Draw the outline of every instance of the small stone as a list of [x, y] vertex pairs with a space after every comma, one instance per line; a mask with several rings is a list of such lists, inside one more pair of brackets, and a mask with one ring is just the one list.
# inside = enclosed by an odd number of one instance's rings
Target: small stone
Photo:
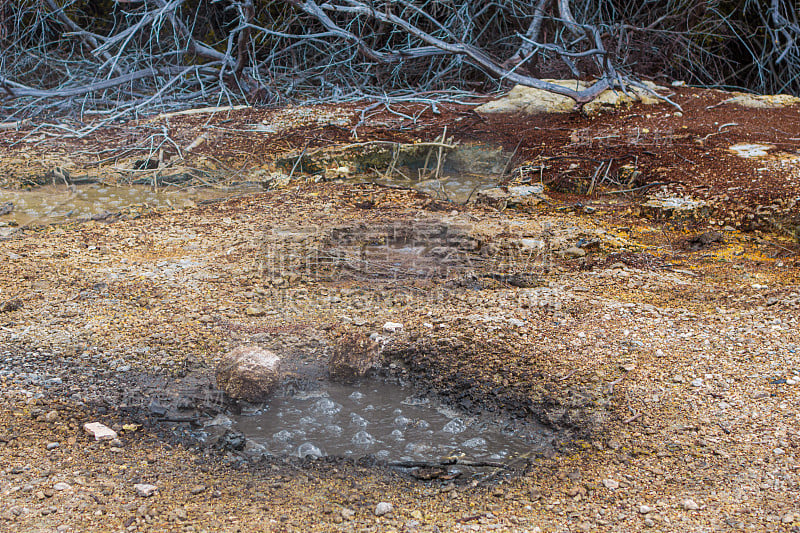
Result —
[[45, 416], [45, 420], [50, 423], [54, 422], [58, 420], [60, 416], [58, 412], [59, 411], [51, 410]]
[[773, 453], [776, 455], [784, 455], [785, 453], [785, 451], [781, 448], [778, 447], [773, 450]]
[[345, 508], [343, 509], [342, 509], [340, 513], [342, 517], [346, 520], [351, 520], [353, 519], [355, 515], [355, 511], [351, 509]]
[[697, 378], [691, 381], [691, 385], [694, 387], [700, 387], [703, 385], [703, 381], [701, 378]]
[[149, 497], [153, 495], [158, 490], [157, 486], [150, 484], [135, 484], [134, 489], [139, 496], [144, 497]]
[[653, 508], [647, 505], [641, 505], [638, 510], [640, 514], [647, 514], [652, 512]]
[[393, 333], [403, 329], [403, 324], [394, 322], [386, 322], [383, 327], [384, 331], [391, 332]]
[[123, 443], [117, 438], [113, 439], [109, 442], [109, 444], [110, 446], [120, 448], [123, 446]]
[[683, 509], [688, 510], [698, 510], [699, 506], [694, 500], [690, 499], [687, 499], [683, 500], [682, 505]]
[[58, 491], [63, 491], [68, 490], [71, 488], [69, 484], [62, 482], [60, 482], [53, 485], [53, 490]]
[[575, 247], [571, 247], [566, 249], [563, 253], [565, 257], [570, 258], [578, 258], [586, 256], [586, 251], [581, 248]]
[[170, 518], [174, 521], [183, 521], [188, 519], [188, 513], [183, 507], [179, 507], [175, 509], [170, 513]]
[[195, 485], [190, 488], [190, 492], [192, 495], [196, 495], [200, 494], [206, 490], [206, 487], [203, 485]]
[[616, 489], [620, 486], [618, 481], [608, 478], [602, 480], [603, 485], [607, 488], [611, 490], [615, 490]]
[[410, 514], [411, 517], [416, 520], [421, 521], [423, 520], [423, 515], [421, 511], [417, 510], [413, 510]]
[[49, 451], [53, 450], [59, 447], [59, 443], [57, 442], [51, 442], [46, 445], [46, 449]]
[[388, 514], [393, 511], [393, 505], [388, 502], [381, 502], [377, 504], [374, 512], [376, 516], [383, 516]]
[[674, 377], [673, 375], [672, 381], [676, 383], [684, 383], [685, 381], [685, 379], [680, 375], [675, 375]]
[[644, 519], [644, 523], [646, 527], [653, 527], [655, 526], [655, 522], [650, 518], [649, 517]]
[[246, 315], [254, 317], [259, 317], [263, 316], [267, 313], [266, 312], [263, 308], [259, 307], [249, 307], [245, 309], [245, 311]]
[[96, 441], [105, 440], [111, 440], [117, 438], [117, 433], [110, 428], [102, 424], [97, 422], [83, 424], [85, 431], [93, 435]]
[[783, 524], [790, 524], [797, 520], [799, 515], [796, 513], [791, 512], [783, 516], [781, 520]]

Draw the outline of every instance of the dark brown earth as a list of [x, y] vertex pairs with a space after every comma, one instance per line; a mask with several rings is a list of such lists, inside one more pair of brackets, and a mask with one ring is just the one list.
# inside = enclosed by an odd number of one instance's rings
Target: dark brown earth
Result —
[[[547, 186], [543, 200], [504, 210], [481, 204], [457, 205], [410, 190], [341, 181], [316, 183], [301, 174], [278, 189], [186, 209], [117, 216], [101, 221], [21, 228], [0, 241], [0, 495], [0, 531], [543, 531], [795, 531], [800, 527], [798, 399], [800, 392], [798, 245], [792, 229], [797, 167], [781, 158], [743, 159], [727, 149], [739, 142], [769, 143], [786, 154], [796, 154], [800, 106], [759, 111], [721, 102], [731, 95], [716, 91], [680, 88], [676, 97], [684, 116], [666, 104], [619, 109], [593, 118], [580, 116], [480, 117], [467, 107], [441, 104], [438, 115], [422, 108], [416, 123], [381, 110], [356, 129], [359, 140], [431, 141], [447, 126], [455, 140], [501, 144], [516, 155], [514, 182], [538, 176]], [[337, 336], [381, 333], [387, 321], [403, 323], [383, 352], [385, 367], [463, 409], [509, 419], [542, 421], [558, 435], [554, 455], [523, 457], [508, 472], [486, 469], [467, 479], [423, 481], [384, 467], [345, 461], [255, 457], [224, 438], [213, 448], [191, 438], [196, 425], [232, 407], [212, 385], [213, 367], [224, 352], [242, 343], [256, 343], [279, 353], [296, 368], [323, 368]], [[169, 137], [184, 149], [204, 130], [210, 135], [182, 164], [229, 174], [274, 171], [275, 157], [353, 141], [358, 106], [257, 111], [169, 118]], [[116, 158], [128, 174], [161, 124], [145, 121], [102, 130], [84, 140], [53, 138], [14, 144], [30, 132], [4, 132], [1, 138], [6, 186], [25, 186], [60, 165], [107, 170]], [[708, 216], [660, 220], [641, 210], [647, 195], [661, 183], [713, 204]], [[364, 245], [378, 233], [388, 238], [399, 233], [436, 244], [408, 265], [403, 257], [369, 255]], [[119, 443], [94, 443], [81, 427], [98, 420], [120, 431]], [[247, 124], [302, 122], [277, 133], [244, 133]], [[609, 177], [585, 195], [599, 162], [612, 160]], [[159, 491], [148, 499], [136, 494], [134, 483], [154, 483]], [[394, 503], [393, 513], [376, 518], [374, 510], [381, 500]], [[630, 184], [618, 165], [633, 162], [639, 174]]]

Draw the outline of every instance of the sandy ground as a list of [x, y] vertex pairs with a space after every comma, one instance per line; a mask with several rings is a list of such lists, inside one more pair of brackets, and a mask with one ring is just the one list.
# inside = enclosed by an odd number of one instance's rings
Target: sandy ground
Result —
[[[447, 204], [413, 191], [337, 182], [292, 184], [282, 189], [192, 208], [68, 225], [25, 228], [0, 243], [0, 365], [3, 401], [0, 407], [0, 530], [15, 531], [795, 531], [800, 529], [797, 397], [800, 392], [797, 315], [800, 299], [796, 243], [781, 232], [743, 231], [707, 221], [656, 221], [638, 216], [639, 197], [575, 206], [576, 197], [553, 192], [546, 202], [513, 209]], [[297, 367], [325, 363], [334, 331], [381, 332], [386, 321], [404, 323], [403, 331], [390, 336], [384, 359], [459, 407], [545, 421], [561, 436], [552, 455], [527, 457], [510, 472], [489, 470], [455, 481], [419, 481], [394, 470], [346, 461], [255, 457], [244, 452], [204, 447], [191, 438], [192, 422], [212, 416], [228, 405], [209, 381], [216, 361], [229, 348], [248, 341], [272, 348]], [[359, 241], [409, 228], [414, 239], [431, 239], [431, 228], [448, 228], [447, 262], [430, 250], [391, 274], [378, 267], [404, 258], [357, 255]], [[98, 420], [119, 431], [118, 441], [96, 443], [81, 426]], [[135, 484], [157, 485], [153, 496], [138, 495]], [[392, 502], [392, 513], [376, 517], [378, 502]]]

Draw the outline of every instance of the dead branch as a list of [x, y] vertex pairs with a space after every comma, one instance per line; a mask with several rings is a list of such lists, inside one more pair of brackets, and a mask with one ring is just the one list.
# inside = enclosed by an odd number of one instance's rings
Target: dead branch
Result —
[[[1, 119], [10, 122], [33, 117], [74, 116], [89, 112], [105, 121], [145, 113], [169, 113], [193, 107], [215, 107], [298, 101], [333, 101], [374, 100], [379, 107], [399, 100], [423, 102], [435, 107], [437, 101], [456, 101], [471, 93], [506, 88], [509, 83], [530, 86], [572, 98], [579, 108], [609, 88], [626, 91], [628, 86], [644, 88], [632, 72], [642, 54], [658, 53], [661, 44], [685, 48], [686, 57], [668, 56], [663, 64], [699, 65], [695, 78], [712, 79], [725, 69], [742, 72], [778, 91], [800, 90], [800, 24], [797, 11], [789, 0], [762, 1], [749, 21], [734, 21], [722, 12], [714, 19], [716, 6], [676, 0], [647, 5], [559, 0], [511, 0], [447, 2], [432, 0], [138, 0], [113, 2], [114, 9], [99, 16], [88, 16], [89, 0], [19, 0], [0, 7], [0, 77]], [[542, 64], [598, 81], [583, 90], [552, 84], [536, 74]], [[752, 65], [741, 66], [718, 51], [737, 48], [752, 56]], [[715, 49], [703, 50], [698, 43], [712, 43]], [[697, 18], [699, 30], [686, 25]]]

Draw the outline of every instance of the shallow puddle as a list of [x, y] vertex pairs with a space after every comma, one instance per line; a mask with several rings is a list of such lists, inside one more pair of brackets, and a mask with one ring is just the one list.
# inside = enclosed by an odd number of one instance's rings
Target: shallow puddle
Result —
[[140, 206], [151, 209], [192, 207], [197, 202], [241, 194], [254, 193], [262, 190], [260, 186], [245, 184], [227, 187], [154, 188], [150, 186], [114, 186], [102, 184], [90, 184], [86, 185], [57, 185], [43, 186], [30, 190], [0, 190], [0, 208], [12, 204], [8, 208], [0, 210], [0, 222], [8, 225], [45, 224], [101, 216], [105, 213], [115, 213], [134, 206]]
[[464, 145], [459, 146], [443, 155], [441, 165], [437, 161], [437, 156], [424, 151], [413, 151], [400, 155], [391, 172], [384, 170], [388, 174], [377, 177], [367, 177], [359, 181], [372, 181], [386, 185], [401, 186], [419, 190], [439, 199], [464, 204], [471, 200], [475, 200], [478, 191], [496, 187], [510, 161], [512, 154], [503, 151], [501, 147], [488, 145]]
[[301, 456], [334, 456], [358, 458], [369, 454], [388, 461], [438, 461], [446, 457], [457, 457], [471, 460], [508, 462], [516, 457], [543, 451], [546, 446], [546, 434], [538, 428], [512, 429], [478, 417], [473, 417], [451, 410], [427, 398], [415, 396], [410, 389], [394, 384], [375, 381], [365, 381], [357, 384], [322, 383], [318, 390], [307, 392], [284, 392], [271, 399], [263, 409], [234, 418], [234, 428], [265, 448], [268, 453]]

